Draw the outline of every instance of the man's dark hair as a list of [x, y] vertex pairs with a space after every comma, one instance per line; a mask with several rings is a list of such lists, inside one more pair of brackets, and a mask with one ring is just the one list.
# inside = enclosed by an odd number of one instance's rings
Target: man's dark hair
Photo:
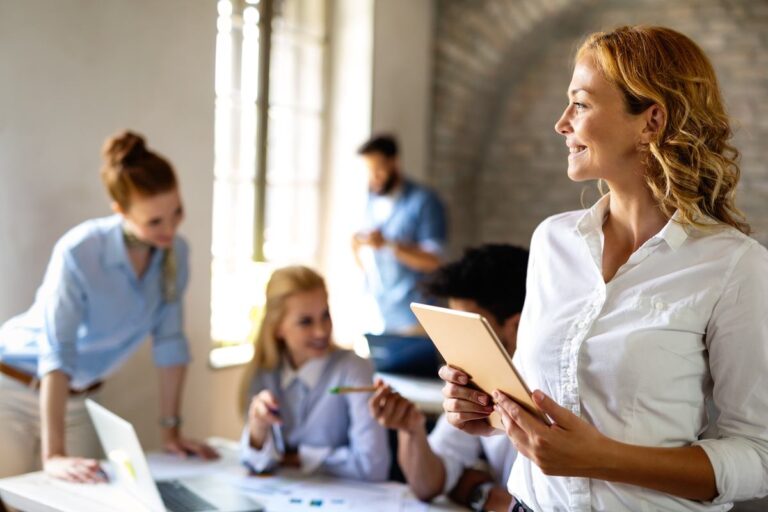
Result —
[[422, 285], [425, 292], [436, 297], [464, 299], [476, 301], [477, 305], [491, 312], [501, 325], [510, 317], [522, 311], [526, 290], [526, 276], [529, 252], [525, 249], [506, 244], [487, 244], [474, 248], [468, 248], [460, 260], [442, 266], [426, 278]]
[[358, 150], [358, 155], [369, 155], [374, 153], [378, 153], [390, 158], [398, 156], [398, 144], [396, 139], [390, 135], [376, 135], [364, 143]]

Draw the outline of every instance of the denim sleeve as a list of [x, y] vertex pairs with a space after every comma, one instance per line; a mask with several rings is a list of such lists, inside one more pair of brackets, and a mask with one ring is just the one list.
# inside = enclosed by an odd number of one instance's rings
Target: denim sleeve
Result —
[[429, 192], [426, 196], [419, 213], [419, 217], [416, 238], [421, 248], [427, 251], [439, 254], [443, 252], [447, 237], [447, 225], [445, 211], [443, 205], [438, 197], [433, 193]]
[[157, 314], [157, 321], [153, 329], [153, 355], [156, 366], [163, 367], [186, 365], [190, 360], [188, 342], [183, 330], [183, 296], [187, 286], [189, 277], [188, 260], [188, 248], [180, 238], [175, 246], [177, 263], [177, 297], [175, 301], [162, 304]]
[[247, 424], [243, 430], [240, 441], [240, 461], [249, 469], [255, 473], [262, 473], [270, 471], [276, 468], [279, 464], [282, 456], [276, 448], [271, 432], [267, 436], [261, 449], [253, 448], [250, 444], [250, 435]]
[[61, 371], [72, 377], [75, 372], [77, 364], [77, 349], [76, 345], [78, 329], [86, 315], [87, 297], [83, 277], [69, 251], [62, 244], [56, 244], [45, 275], [43, 283], [38, 292], [44, 296], [43, 305], [44, 326], [39, 345], [38, 376], [41, 377], [55, 370]]

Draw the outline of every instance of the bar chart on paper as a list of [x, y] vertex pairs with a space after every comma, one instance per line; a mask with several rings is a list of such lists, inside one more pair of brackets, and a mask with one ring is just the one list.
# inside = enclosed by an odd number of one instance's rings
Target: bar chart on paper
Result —
[[302, 478], [292, 474], [291, 475], [260, 477], [244, 477], [234, 478], [230, 481], [266, 505], [267, 510], [275, 510], [297, 512], [309, 511], [316, 512], [347, 512], [365, 510], [369, 512], [419, 512], [431, 510], [429, 506], [413, 498], [401, 484], [389, 483], [370, 483], [317, 476]]

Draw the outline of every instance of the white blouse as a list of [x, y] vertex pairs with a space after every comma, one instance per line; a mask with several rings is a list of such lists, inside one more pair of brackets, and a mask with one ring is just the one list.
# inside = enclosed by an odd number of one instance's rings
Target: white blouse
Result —
[[[657, 447], [701, 446], [713, 464], [719, 496], [712, 502], [698, 502], [631, 485], [584, 478], [548, 477], [522, 455], [517, 459], [508, 483], [509, 491], [537, 511], [687, 510], [696, 511], [728, 510], [730, 502], [768, 494], [768, 250], [731, 227], [688, 231], [673, 220], [632, 254], [607, 285], [602, 278], [603, 224], [609, 206], [607, 195], [589, 210], [565, 213], [547, 219], [536, 229], [531, 242], [526, 301], [520, 326], [515, 362], [532, 389], [539, 389], [613, 439], [632, 444]], [[709, 419], [706, 404], [712, 400], [720, 416]]]

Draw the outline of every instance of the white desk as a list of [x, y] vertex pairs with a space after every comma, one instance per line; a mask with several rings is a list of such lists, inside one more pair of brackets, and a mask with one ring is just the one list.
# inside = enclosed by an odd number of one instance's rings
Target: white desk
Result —
[[420, 409], [426, 413], [438, 415], [443, 413], [442, 405], [443, 397], [442, 393], [443, 380], [408, 376], [386, 373], [377, 373], [376, 376], [381, 378], [404, 397], [415, 403]]
[[[414, 499], [405, 485], [396, 482], [370, 483], [340, 480], [322, 476], [306, 477], [296, 472], [282, 472], [274, 476], [249, 477], [237, 461], [237, 446], [234, 442], [215, 438], [209, 440], [223, 455], [219, 461], [207, 462], [194, 459], [185, 461], [165, 454], [150, 454], [148, 458], [151, 471], [156, 479], [182, 478], [214, 474], [239, 488], [265, 505], [267, 512], [283, 511], [291, 500], [308, 502], [308, 497], [325, 499], [324, 506], [310, 508], [317, 512], [337, 512], [359, 510], [383, 512], [457, 511], [462, 509], [442, 498], [433, 504], [424, 504]], [[136, 498], [111, 484], [90, 485], [69, 483], [54, 479], [40, 472], [0, 480], [0, 494], [6, 505], [27, 512], [143, 512], [147, 510]], [[300, 511], [310, 507], [291, 502], [290, 510]]]

